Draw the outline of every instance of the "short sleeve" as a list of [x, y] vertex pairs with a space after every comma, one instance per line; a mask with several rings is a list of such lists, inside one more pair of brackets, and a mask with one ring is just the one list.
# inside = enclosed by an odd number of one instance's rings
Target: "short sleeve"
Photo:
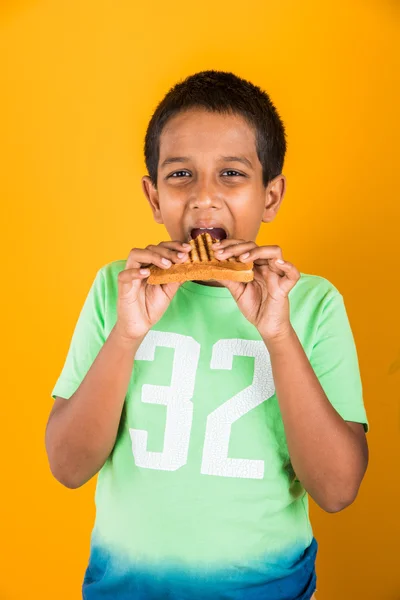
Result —
[[315, 339], [310, 359], [311, 365], [326, 395], [336, 410], [344, 420], [362, 423], [366, 432], [369, 426], [363, 401], [363, 393], [357, 353], [354, 339], [345, 306], [343, 297], [335, 287], [331, 292], [327, 294], [325, 304], [321, 311]]
[[101, 268], [97, 273], [83, 305], [74, 330], [64, 365], [60, 375], [51, 394], [54, 399], [58, 396], [69, 399], [79, 386], [98, 354], [105, 341], [104, 325], [105, 303], [105, 280]]

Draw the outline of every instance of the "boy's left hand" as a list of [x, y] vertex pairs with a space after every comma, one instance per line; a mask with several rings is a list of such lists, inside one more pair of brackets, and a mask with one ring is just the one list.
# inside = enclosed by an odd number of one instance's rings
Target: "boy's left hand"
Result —
[[[255, 326], [264, 338], [272, 340], [284, 337], [290, 333], [291, 329], [289, 303], [288, 294], [300, 279], [300, 274], [293, 264], [286, 261], [282, 264], [277, 263], [278, 258], [282, 260], [282, 249], [278, 246], [258, 246], [255, 242], [228, 238], [212, 245], [216, 259], [225, 260], [233, 256], [243, 262], [254, 262], [254, 277], [253, 281], [246, 283], [223, 280], [217, 281], [229, 289], [243, 315]], [[219, 254], [217, 250], [224, 250]]]

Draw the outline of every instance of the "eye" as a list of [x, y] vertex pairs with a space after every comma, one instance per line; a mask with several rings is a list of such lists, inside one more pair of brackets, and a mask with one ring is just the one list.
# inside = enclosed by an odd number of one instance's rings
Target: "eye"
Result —
[[[167, 176], [167, 179], [173, 178], [174, 179], [184, 179], [186, 175], [190, 177], [191, 173], [190, 172], [185, 170], [180, 170], [182, 171], [176, 171]], [[226, 170], [222, 172], [222, 174], [227, 173], [229, 174], [229, 178], [234, 177], [244, 177], [246, 176], [242, 174], [244, 173], [239, 173], [239, 171], [235, 171], [232, 169], [226, 169]], [[180, 176], [183, 175], [183, 177]]]
[[176, 177], [178, 174], [183, 173], [188, 173], [189, 175], [191, 174], [187, 171], [181, 170], [182, 171], [175, 172], [169, 175], [167, 178], [173, 177], [175, 178], [179, 178], [181, 177]]
[[228, 173], [235, 174], [232, 176], [243, 176], [240, 172], [232, 170], [227, 170], [223, 172]]

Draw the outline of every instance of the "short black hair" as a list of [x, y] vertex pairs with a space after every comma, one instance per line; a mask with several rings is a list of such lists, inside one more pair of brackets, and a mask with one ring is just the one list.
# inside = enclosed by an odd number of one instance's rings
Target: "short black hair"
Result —
[[242, 116], [255, 131], [257, 155], [262, 166], [263, 185], [266, 187], [270, 181], [282, 172], [286, 148], [286, 134], [284, 125], [277, 111], [268, 94], [252, 83], [230, 72], [207, 70], [192, 75], [174, 85], [158, 105], [150, 120], [145, 137], [144, 152], [147, 171], [153, 184], [157, 188], [157, 172], [159, 160], [160, 138], [162, 131], [168, 120], [177, 114], [195, 108], [202, 108], [208, 111], [224, 114], [233, 114]]

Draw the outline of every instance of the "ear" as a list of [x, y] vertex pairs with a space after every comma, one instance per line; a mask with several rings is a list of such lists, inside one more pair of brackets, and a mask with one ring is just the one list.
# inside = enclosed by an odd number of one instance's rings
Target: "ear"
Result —
[[284, 175], [280, 174], [272, 180], [269, 183], [265, 191], [265, 203], [263, 215], [262, 220], [264, 222], [271, 222], [275, 217], [279, 209], [284, 197], [286, 190], [286, 179]]
[[142, 188], [152, 210], [154, 219], [158, 224], [163, 224], [163, 222], [159, 203], [158, 192], [156, 188], [153, 184], [149, 176], [143, 176], [142, 179]]

